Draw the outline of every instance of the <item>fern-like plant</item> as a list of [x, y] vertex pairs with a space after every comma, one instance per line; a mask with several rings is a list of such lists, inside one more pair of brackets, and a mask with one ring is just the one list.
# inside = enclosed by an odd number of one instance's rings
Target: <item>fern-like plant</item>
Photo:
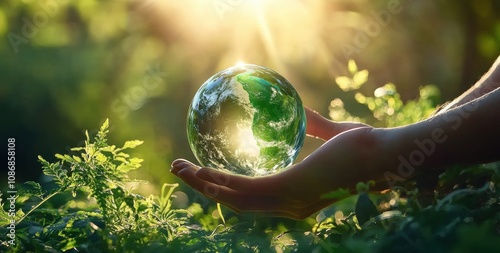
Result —
[[[25, 190], [20, 195], [24, 201], [39, 199], [37, 203], [25, 213], [20, 208], [17, 214], [16, 223], [18, 228], [29, 227], [28, 232], [20, 228], [16, 240], [25, 242], [17, 244], [25, 247], [31, 244], [32, 248], [24, 248], [12, 247], [5, 241], [1, 242], [2, 246], [14, 251], [22, 251], [43, 249], [43, 251], [52, 250], [87, 249], [88, 237], [94, 237], [109, 249], [119, 252], [149, 244], [154, 241], [169, 241], [182, 231], [182, 226], [186, 223], [189, 213], [185, 210], [173, 210], [171, 201], [173, 190], [179, 185], [175, 184], [164, 184], [160, 195], [145, 197], [131, 192], [125, 184], [132, 181], [128, 176], [129, 171], [137, 169], [141, 166], [142, 159], [130, 156], [127, 151], [134, 148], [144, 142], [137, 140], [128, 141], [121, 147], [107, 144], [107, 135], [109, 131], [109, 123], [107, 119], [92, 140], [87, 132], [84, 146], [70, 149], [77, 154], [56, 154], [57, 161], [51, 163], [39, 155], [39, 160], [42, 166], [44, 174], [51, 177], [56, 187], [45, 193], [39, 183], [33, 182], [25, 183]], [[69, 207], [76, 202], [72, 199], [65, 205], [59, 208], [61, 217], [50, 222], [46, 219], [40, 219], [40, 216], [48, 216], [53, 209], [44, 209], [42, 205], [57, 195], [63, 195], [70, 192], [74, 199], [78, 193], [83, 193], [97, 204], [97, 209], [91, 210], [80, 210]], [[44, 241], [43, 238], [58, 238], [59, 241], [50, 240]], [[8, 217], [2, 207], [1, 217]], [[49, 223], [42, 229], [40, 221]], [[7, 219], [2, 219], [2, 226], [7, 224]]]

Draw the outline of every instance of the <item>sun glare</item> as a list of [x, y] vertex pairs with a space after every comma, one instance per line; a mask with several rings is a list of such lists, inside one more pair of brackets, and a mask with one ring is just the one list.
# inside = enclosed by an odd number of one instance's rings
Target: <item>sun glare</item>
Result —
[[[224, 69], [235, 64], [240, 65], [244, 62], [268, 67], [277, 71], [294, 83], [298, 90], [302, 88], [296, 69], [309, 69], [308, 73], [315, 76], [325, 74], [332, 77], [342, 74], [343, 66], [339, 60], [340, 45], [345, 39], [347, 27], [352, 26], [352, 18], [344, 12], [338, 10], [338, 3], [326, 1], [272, 0], [265, 1], [261, 0], [199, 0], [171, 1], [149, 0], [154, 3], [148, 9], [148, 14], [156, 12], [151, 19], [159, 33], [169, 37], [164, 40], [171, 41], [180, 40], [189, 50], [180, 53], [184, 59], [196, 59], [194, 68], [203, 71]], [[302, 95], [306, 100], [309, 95], [307, 89], [302, 89]], [[182, 45], [172, 44], [174, 48]]]
[[237, 132], [236, 137], [232, 140], [236, 147], [235, 149], [235, 153], [244, 157], [253, 158], [257, 159], [260, 153], [260, 149], [254, 136], [252, 131], [251, 124], [247, 124], [243, 126], [238, 126], [236, 130]]
[[244, 61], [240, 60], [238, 60], [235, 65], [236, 65], [236, 66], [241, 68], [242, 67], [246, 64]]

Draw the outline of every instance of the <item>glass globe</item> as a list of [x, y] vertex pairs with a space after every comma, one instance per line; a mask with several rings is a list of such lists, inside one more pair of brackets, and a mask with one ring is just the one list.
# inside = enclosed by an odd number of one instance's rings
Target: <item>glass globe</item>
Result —
[[210, 167], [232, 173], [250, 176], [260, 176], [272, 174], [282, 170], [291, 165], [297, 156], [304, 142], [306, 125], [305, 111], [298, 93], [286, 79], [271, 69], [260, 66], [248, 64], [240, 64], [224, 70], [214, 75], [205, 82], [196, 93], [189, 108], [187, 120], [187, 133], [190, 146], [195, 156], [202, 166]]

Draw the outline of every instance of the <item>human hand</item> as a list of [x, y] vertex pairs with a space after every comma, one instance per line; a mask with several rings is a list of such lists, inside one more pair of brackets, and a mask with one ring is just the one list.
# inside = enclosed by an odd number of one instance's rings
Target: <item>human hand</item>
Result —
[[328, 140], [341, 133], [348, 130], [361, 127], [369, 127], [371, 126], [362, 123], [352, 122], [335, 122], [327, 119], [322, 116], [318, 113], [306, 107], [305, 109], [307, 122], [307, 127], [306, 132], [308, 136], [319, 138], [324, 140]]
[[322, 199], [322, 195], [342, 187], [353, 190], [357, 182], [370, 180], [376, 169], [363, 170], [367, 168], [376, 168], [378, 164], [375, 153], [378, 145], [376, 135], [372, 135], [372, 128], [366, 125], [357, 123], [335, 123], [306, 108], [308, 135], [330, 140], [301, 162], [294, 165], [282, 172], [272, 175], [260, 177], [250, 177], [226, 173], [209, 168], [203, 168], [183, 159], [178, 159], [173, 162], [171, 172], [180, 178], [189, 185], [207, 197], [229, 207], [238, 212], [251, 212], [264, 213], [271, 216], [278, 216], [296, 219], [303, 219], [332, 203], [336, 199]]

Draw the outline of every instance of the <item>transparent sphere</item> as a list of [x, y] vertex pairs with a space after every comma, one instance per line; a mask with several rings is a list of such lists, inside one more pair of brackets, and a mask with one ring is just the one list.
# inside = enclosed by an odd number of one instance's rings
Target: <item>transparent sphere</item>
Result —
[[188, 140], [193, 153], [201, 165], [238, 174], [252, 176], [261, 176], [275, 173], [291, 165], [297, 156], [305, 138], [306, 120], [304, 108], [298, 94], [291, 84], [283, 77], [271, 69], [251, 64], [241, 64], [221, 71], [210, 78], [202, 85], [193, 98], [188, 112], [187, 125]]

